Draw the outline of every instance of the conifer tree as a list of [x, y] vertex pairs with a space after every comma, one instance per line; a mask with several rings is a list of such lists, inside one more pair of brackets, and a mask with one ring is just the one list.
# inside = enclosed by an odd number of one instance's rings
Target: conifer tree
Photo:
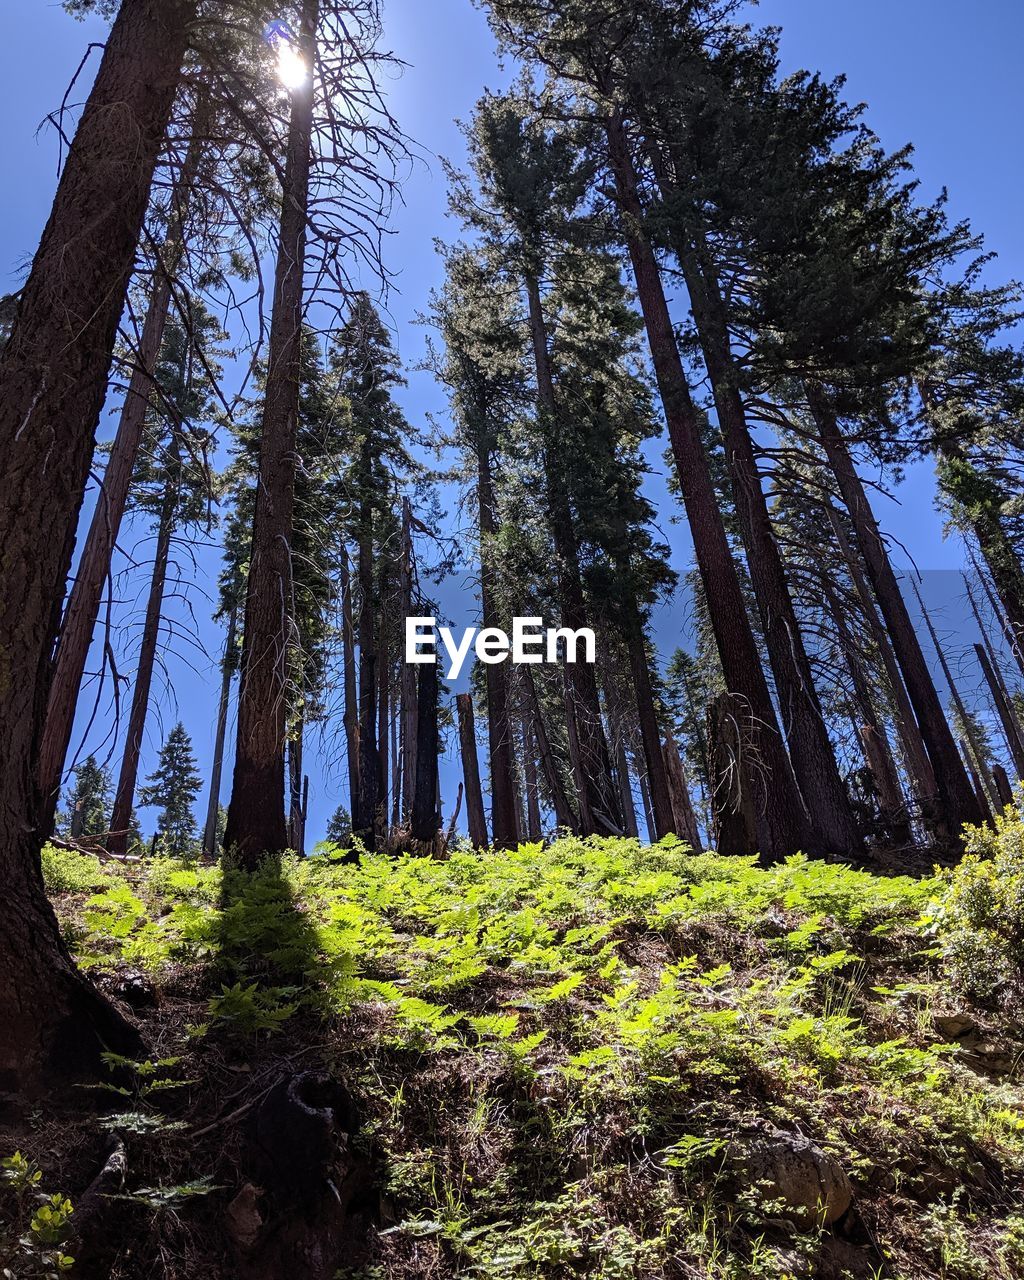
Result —
[[94, 754], [90, 754], [74, 771], [74, 786], [69, 791], [66, 801], [69, 818], [69, 833], [74, 840], [83, 837], [104, 837], [109, 829], [111, 794], [111, 782], [109, 774], [98, 762]]
[[178, 859], [194, 858], [198, 851], [196, 823], [194, 805], [202, 783], [190, 738], [180, 721], [171, 730], [160, 751], [156, 767], [139, 794], [140, 806], [160, 808], [157, 824], [158, 849], [163, 855]]

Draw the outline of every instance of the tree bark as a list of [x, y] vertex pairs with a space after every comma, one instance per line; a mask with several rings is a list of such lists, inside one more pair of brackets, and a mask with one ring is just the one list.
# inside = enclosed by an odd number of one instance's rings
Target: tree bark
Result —
[[237, 617], [237, 609], [232, 607], [230, 614], [222, 668], [222, 678], [210, 783], [210, 793], [203, 842], [203, 855], [212, 860], [217, 856], [216, 840], [220, 809], [220, 796], [231, 686], [235, 674], [234, 657]]
[[751, 725], [747, 704], [726, 691], [718, 696], [708, 708], [708, 732], [711, 802], [715, 824], [713, 838], [716, 852], [729, 856], [750, 856], [758, 851], [758, 819], [755, 783], [757, 766], [750, 753]]
[[756, 807], [760, 810], [761, 854], [767, 861], [779, 860], [799, 850], [817, 851], [828, 844], [815, 830], [803, 804], [781, 734], [749, 620], [737, 571], [734, 565], [702, 441], [699, 420], [683, 368], [655, 252], [644, 230], [644, 211], [621, 116], [617, 110], [606, 119], [609, 154], [629, 252], [676, 465], [726, 685], [746, 706], [745, 718], [754, 737], [749, 746], [758, 759]]
[[878, 617], [876, 598], [865, 577], [859, 553], [851, 546], [836, 510], [830, 504], [828, 508], [829, 519], [858, 597], [864, 619], [883, 664], [895, 713], [895, 722], [903, 752], [904, 762], [911, 780], [914, 795], [925, 823], [940, 840], [948, 839], [950, 831], [938, 814], [934, 774], [916, 716], [888, 636]]
[[417, 759], [414, 795], [412, 809], [411, 834], [413, 839], [425, 845], [434, 846], [440, 829], [438, 805], [438, 766], [439, 744], [438, 721], [438, 677], [436, 664], [422, 664], [419, 669], [417, 707]]
[[170, 307], [172, 286], [185, 249], [184, 232], [189, 198], [195, 182], [205, 139], [208, 111], [200, 102], [193, 116], [193, 136], [172, 195], [169, 227], [163, 246], [156, 258], [148, 306], [129, 383], [83, 551], [64, 613], [54, 661], [39, 760], [39, 788], [42, 799], [41, 826], [44, 832], [52, 831], [64, 765], [71, 740], [77, 703], [114, 550], [124, 516], [154, 384], [154, 377]]
[[1012, 705], [1005, 696], [1005, 690], [984, 645], [976, 644], [974, 647], [999, 718], [1009, 753], [1018, 778], [1024, 778], [1024, 747], [1020, 735], [1020, 726], [1013, 711]]
[[[991, 817], [986, 800], [986, 795], [991, 798], [993, 785], [988, 780], [988, 763], [974, 727], [971, 717], [954, 678], [938, 635], [915, 581], [913, 588], [919, 607], [965, 735], [969, 749], [962, 754], [967, 758], [973, 784], [973, 791], [978, 800], [980, 813], [979, 822], [987, 821]], [[978, 768], [971, 770], [970, 765], [972, 758]]]
[[691, 800], [686, 776], [679, 750], [673, 735], [669, 732], [664, 741], [663, 750], [670, 789], [674, 820], [673, 829], [682, 840], [686, 841], [695, 853], [701, 852], [702, 846], [696, 819]]
[[351, 581], [347, 548], [343, 546], [340, 565], [343, 647], [344, 725], [346, 737], [349, 792], [349, 812], [354, 821], [359, 792], [359, 762], [360, 756], [354, 625], [352, 604]]
[[[416, 709], [416, 672], [413, 664], [403, 663], [401, 681], [401, 816], [408, 816], [411, 812], [411, 804], [414, 788], [417, 714]], [[412, 617], [413, 604], [413, 552], [411, 503], [407, 497], [402, 500], [402, 542], [401, 575], [402, 610], [403, 618]]]
[[127, 852], [131, 817], [137, 783], [138, 769], [148, 712], [159, 634], [174, 518], [178, 497], [177, 485], [169, 485], [163, 498], [159, 520], [155, 555], [126, 738], [112, 812], [107, 847], [109, 852], [120, 856]]
[[672, 799], [670, 783], [662, 750], [662, 740], [654, 698], [643, 622], [634, 600], [626, 601], [625, 638], [636, 701], [641, 738], [657, 839], [675, 831], [686, 839], [687, 833], [679, 832], [675, 824], [676, 812]]
[[[545, 484], [548, 521], [555, 549], [558, 595], [563, 625], [575, 631], [588, 625], [578, 547], [568, 494], [562, 479], [564, 464], [553, 436], [558, 430], [559, 411], [538, 279], [529, 273], [525, 280], [529, 310], [529, 320], [538, 390], [538, 409], [545, 428]], [[581, 826], [584, 834], [620, 834], [622, 829], [617, 796], [612, 779], [611, 762], [601, 715], [600, 702], [594, 670], [590, 663], [565, 663], [566, 710], [570, 725], [570, 741], [575, 735]]]
[[471, 695], [467, 693], [457, 694], [457, 704], [462, 762], [470, 840], [475, 848], [482, 849], [488, 845], [487, 830], [476, 738], [474, 709]]
[[557, 827], [579, 835], [580, 828], [568, 800], [546, 728], [531, 669], [527, 666], [524, 670], [524, 680], [533, 719], [533, 727], [543, 770], [554, 812]]
[[759, 473], [729, 341], [727, 317], [717, 281], [702, 247], [693, 249], [674, 234], [673, 247], [685, 279], [711, 385], [724, 446], [736, 512], [782, 716], [782, 721], [796, 778], [824, 852], [840, 856], [855, 856], [862, 844], [825, 723]]
[[379, 765], [376, 722], [377, 666], [374, 584], [374, 552], [372, 522], [372, 508], [368, 498], [364, 498], [358, 549], [358, 573], [360, 596], [358, 631], [358, 666], [359, 784], [356, 803], [353, 808], [353, 831], [370, 850], [376, 847]]
[[76, 971], [43, 888], [40, 866], [38, 763], [58, 621], [114, 345], [154, 171], [172, 109], [195, 8], [194, 0], [124, 0], [110, 33], [96, 79], [71, 146], [48, 221], [20, 300], [11, 333], [0, 357], [0, 453], [5, 465], [0, 505], [0, 723], [0, 878], [4, 885], [0, 923], [0, 1093], [43, 1091], [49, 1078], [79, 1078], [98, 1067], [101, 1047], [128, 1053], [139, 1050], [139, 1036]]
[[[507, 665], [503, 664], [486, 664], [487, 710], [492, 832], [496, 849], [514, 848], [517, 842], [513, 766], [511, 721], [509, 707]], [[499, 625], [496, 597], [496, 573], [493, 544], [497, 531], [497, 508], [489, 451], [485, 440], [477, 440], [477, 477], [480, 548], [482, 622], [485, 629]]]
[[895, 652], [928, 754], [937, 785], [937, 806], [945, 825], [954, 836], [967, 823], [977, 824], [984, 819], [956, 746], [867, 496], [835, 417], [822, 389], [808, 386], [808, 399], [823, 448], [854, 526], [858, 543]]
[[542, 834], [540, 797], [534, 737], [528, 717], [524, 717], [521, 726], [524, 756], [525, 785], [527, 812], [527, 837], [532, 842], [541, 841]]
[[260, 448], [259, 471], [246, 602], [236, 755], [224, 845], [242, 865], [253, 869], [267, 853], [279, 853], [286, 844], [284, 759], [290, 655], [293, 639], [291, 545], [294, 521], [296, 450], [300, 389], [304, 274], [312, 143], [315, 49], [320, 0], [303, 0], [298, 44], [310, 73], [304, 86], [293, 88]]

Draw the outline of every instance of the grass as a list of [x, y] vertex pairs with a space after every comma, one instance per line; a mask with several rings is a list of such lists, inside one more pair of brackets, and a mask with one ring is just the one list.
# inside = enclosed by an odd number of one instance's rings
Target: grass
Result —
[[[1008, 815], [997, 834], [978, 835], [963, 869], [937, 878], [885, 877], [796, 857], [772, 869], [663, 844], [569, 839], [509, 852], [458, 852], [448, 860], [369, 857], [350, 865], [329, 848], [314, 858], [274, 860], [255, 876], [156, 861], [125, 869], [51, 851], [45, 870], [66, 934], [80, 961], [100, 981], [151, 984], [156, 1007], [141, 1010], [154, 1054], [102, 1124], [127, 1135], [133, 1184], [147, 1195], [124, 1213], [125, 1244], [107, 1260], [110, 1276], [147, 1275], [155, 1257], [182, 1259], [167, 1275], [233, 1276], [223, 1257], [222, 1211], [244, 1182], [237, 1125], [226, 1121], [293, 1063], [324, 1066], [350, 1090], [361, 1116], [357, 1144], [373, 1171], [373, 1218], [337, 1275], [356, 1280], [467, 1276], [506, 1280], [534, 1277], [883, 1277], [1013, 1278], [1024, 1268], [1024, 1104], [1016, 1007], [1020, 975], [1011, 880], [1023, 886], [1021, 820]], [[750, 1179], [746, 1157], [770, 1129], [805, 1136], [844, 1169], [854, 1185], [853, 1208], [832, 1228], [799, 1217], [771, 1184]], [[58, 1156], [45, 1121], [19, 1142], [70, 1198], [97, 1121], [84, 1116], [74, 1137], [63, 1120]], [[161, 1207], [158, 1192], [200, 1188]]]

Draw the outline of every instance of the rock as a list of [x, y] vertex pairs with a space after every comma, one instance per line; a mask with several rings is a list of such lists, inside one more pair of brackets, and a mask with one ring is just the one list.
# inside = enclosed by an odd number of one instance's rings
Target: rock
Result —
[[853, 1190], [847, 1174], [837, 1160], [800, 1135], [770, 1129], [766, 1134], [753, 1140], [741, 1160], [743, 1171], [751, 1182], [763, 1184], [764, 1199], [783, 1201], [790, 1217], [801, 1225], [832, 1224], [844, 1215], [852, 1202]]
[[227, 1207], [225, 1214], [227, 1232], [236, 1245], [244, 1249], [252, 1248], [264, 1223], [257, 1204], [264, 1194], [263, 1190], [250, 1183], [246, 1183]]
[[957, 1041], [977, 1030], [976, 1023], [966, 1015], [960, 1014], [950, 1014], [948, 1015], [936, 1015], [933, 1019], [933, 1025], [937, 1033], [947, 1042]]

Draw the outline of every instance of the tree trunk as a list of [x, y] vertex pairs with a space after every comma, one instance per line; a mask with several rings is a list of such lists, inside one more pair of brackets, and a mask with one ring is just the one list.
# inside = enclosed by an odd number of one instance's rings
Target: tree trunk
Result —
[[965, 823], [979, 823], [983, 817], [956, 746], [867, 496], [835, 417], [822, 389], [808, 386], [808, 399], [823, 448], [854, 526], [858, 543], [883, 616], [928, 753], [937, 786], [937, 804], [945, 825], [955, 837]]
[[532, 843], [542, 840], [542, 830], [539, 785], [534, 737], [528, 718], [524, 717], [521, 724], [524, 758], [525, 783], [527, 812], [527, 837]]
[[[486, 664], [485, 675], [486, 684], [492, 833], [496, 849], [515, 848], [517, 841], [513, 772], [512, 735], [509, 707], [507, 664]], [[499, 624], [496, 602], [496, 573], [493, 544], [497, 531], [497, 509], [489, 452], [485, 441], [478, 441], [477, 450], [482, 622], [485, 629]]]
[[[527, 275], [526, 282], [531, 334], [538, 391], [538, 410], [545, 429], [545, 483], [548, 521], [555, 549], [558, 596], [563, 626], [575, 631], [588, 625], [576, 536], [568, 494], [562, 476], [565, 463], [554, 437], [558, 431], [559, 413], [539, 285], [536, 276]], [[566, 686], [566, 711], [570, 726], [570, 741], [575, 735], [581, 826], [584, 834], [621, 834], [621, 817], [612, 777], [610, 757], [603, 726], [596, 679], [592, 664], [566, 662], [563, 667]]]
[[641, 798], [645, 819], [645, 823], [648, 835], [648, 841], [652, 844], [657, 841], [656, 829], [647, 778], [645, 772], [639, 772], [638, 780], [641, 794]]
[[377, 738], [378, 760], [376, 825], [380, 835], [385, 838], [387, 834], [389, 800], [388, 785], [390, 768], [389, 761], [389, 734], [388, 717], [390, 706], [390, 662], [387, 640], [387, 626], [382, 602], [378, 650]]
[[878, 617], [876, 598], [865, 578], [859, 553], [851, 546], [835, 508], [829, 505], [828, 516], [860, 603], [863, 617], [883, 664], [895, 714], [895, 722], [903, 752], [904, 762], [911, 779], [914, 795], [925, 823], [940, 840], [949, 839], [950, 831], [938, 815], [935, 778], [922, 735], [888, 636]]
[[972, 549], [968, 547], [968, 553], [971, 561], [999, 627], [1020, 670], [1024, 675], [1024, 645], [1019, 638], [1005, 611], [1005, 604], [996, 598], [988, 577], [979, 565]]
[[291, 563], [300, 382], [304, 273], [312, 141], [314, 52], [320, 0], [303, 0], [299, 39], [300, 50], [311, 73], [304, 86], [293, 88], [261, 437], [259, 467], [243, 635], [244, 648], [239, 699], [237, 745], [225, 845], [244, 866], [254, 868], [265, 854], [280, 852], [286, 844], [284, 774], [286, 722], [293, 619], [288, 616], [293, 595]]
[[288, 808], [288, 847], [300, 856], [305, 856], [303, 782], [304, 778], [303, 769], [304, 726], [300, 720], [293, 730], [288, 742], [287, 758], [289, 803]]
[[580, 828], [570, 806], [554, 756], [546, 728], [531, 669], [524, 667], [524, 680], [533, 719], [533, 727], [543, 770], [558, 828], [580, 834]]
[[728, 692], [718, 696], [708, 709], [708, 728], [711, 801], [715, 821], [714, 844], [718, 854], [748, 856], [758, 851], [758, 827], [757, 798], [754, 783], [757, 767], [750, 757], [751, 725], [747, 704]]
[[674, 234], [673, 247], [685, 279], [714, 398], [738, 521], [781, 711], [783, 725], [796, 778], [823, 851], [841, 857], [855, 855], [862, 845], [825, 723], [761, 481], [730, 346], [726, 312], [717, 281], [701, 245], [696, 251]]
[[220, 809], [220, 795], [231, 686], [235, 671], [234, 656], [237, 616], [237, 611], [233, 606], [230, 613], [222, 670], [222, 679], [210, 784], [210, 793], [203, 842], [203, 854], [210, 859], [214, 859], [217, 853], [216, 840]]
[[78, 698], [115, 547], [125, 511], [154, 383], [154, 377], [170, 307], [173, 283], [185, 249], [183, 237], [189, 199], [195, 183], [208, 125], [208, 112], [202, 99], [193, 115], [193, 136], [172, 195], [169, 228], [162, 248], [156, 257], [148, 306], [129, 383], [83, 551], [64, 613], [54, 661], [39, 760], [39, 788], [42, 799], [41, 826], [44, 833], [52, 830], [64, 765], [71, 740]]
[[[416, 672], [413, 664], [403, 662], [401, 681], [401, 751], [402, 759], [401, 782], [401, 817], [409, 817], [414, 789], [417, 714], [416, 707]], [[402, 610], [403, 618], [411, 617], [413, 609], [413, 552], [411, 503], [407, 497], [402, 500], [402, 543], [401, 576]]]
[[1024, 778], [1024, 747], [1020, 735], [1020, 726], [1011, 704], [1005, 695], [1005, 688], [1002, 684], [986, 648], [977, 643], [974, 647], [999, 718], [1009, 753], [1018, 778]]
[[38, 763], [58, 621], [114, 345], [154, 171], [179, 82], [195, 0], [124, 0], [107, 40], [98, 74], [70, 148], [49, 218], [19, 302], [13, 329], [0, 357], [0, 453], [5, 465], [0, 505], [0, 722], [4, 727], [0, 752], [0, 878], [4, 885], [0, 927], [0, 1093], [43, 1091], [48, 1077], [77, 1079], [98, 1067], [101, 1047], [125, 1053], [138, 1052], [139, 1036], [76, 971], [43, 888], [40, 866]]
[[482, 849], [488, 845], [487, 831], [476, 738], [474, 709], [471, 694], [457, 694], [457, 704], [462, 761], [470, 840], [475, 848]]
[[359, 786], [359, 731], [354, 627], [348, 549], [343, 546], [340, 563], [342, 611], [344, 708], [344, 728], [346, 737], [349, 792], [349, 811], [353, 821], [358, 802]]
[[1001, 804], [1004, 809], [1014, 805], [1014, 793], [1005, 769], [997, 763], [992, 766], [993, 781]]
[[698, 827], [689, 792], [688, 784], [679, 749], [671, 732], [666, 734], [663, 750], [670, 790], [673, 813], [673, 830], [682, 840], [686, 841], [695, 853], [702, 852], [702, 847]]
[[364, 499], [358, 553], [358, 573], [360, 592], [358, 635], [359, 652], [358, 659], [359, 786], [352, 816], [354, 832], [371, 851], [376, 846], [379, 764], [376, 731], [377, 664], [374, 586], [374, 551], [372, 527], [372, 509], [368, 500]]
[[434, 847], [440, 828], [438, 805], [438, 766], [439, 744], [438, 721], [438, 676], [436, 664], [424, 664], [419, 667], [417, 707], [417, 757], [411, 828], [412, 838], [422, 844]]
[[164, 593], [178, 494], [176, 486], [170, 485], [165, 492], [159, 520], [155, 555], [126, 738], [112, 812], [107, 849], [112, 854], [123, 855], [127, 852], [131, 818], [137, 784], [138, 770], [147, 717], [162, 614]]
[[634, 601], [626, 601], [626, 632], [625, 639], [635, 695], [644, 757], [657, 839], [674, 831], [686, 838], [686, 833], [679, 832], [675, 824], [676, 811], [673, 805], [669, 779], [661, 746], [661, 735], [653, 693], [646, 640], [642, 619]]
[[979, 802], [980, 815], [977, 821], [983, 822], [991, 818], [986, 801], [986, 790], [991, 794], [992, 784], [982, 786], [982, 779], [987, 779], [988, 765], [969, 712], [962, 698], [929, 613], [915, 581], [913, 588], [924, 621], [959, 718], [969, 747], [963, 754], [976, 762], [977, 769], [973, 774], [973, 791]]
[[726, 685], [747, 707], [744, 717], [754, 738], [749, 745], [758, 760], [756, 805], [762, 816], [762, 856], [767, 860], [780, 860], [803, 848], [811, 853], [824, 845], [808, 817], [787, 755], [756, 646], [703, 445], [700, 424], [681, 361], [655, 252], [643, 229], [644, 213], [637, 186], [637, 179], [620, 114], [616, 110], [606, 121], [609, 151], [627, 243], [678, 474]]

